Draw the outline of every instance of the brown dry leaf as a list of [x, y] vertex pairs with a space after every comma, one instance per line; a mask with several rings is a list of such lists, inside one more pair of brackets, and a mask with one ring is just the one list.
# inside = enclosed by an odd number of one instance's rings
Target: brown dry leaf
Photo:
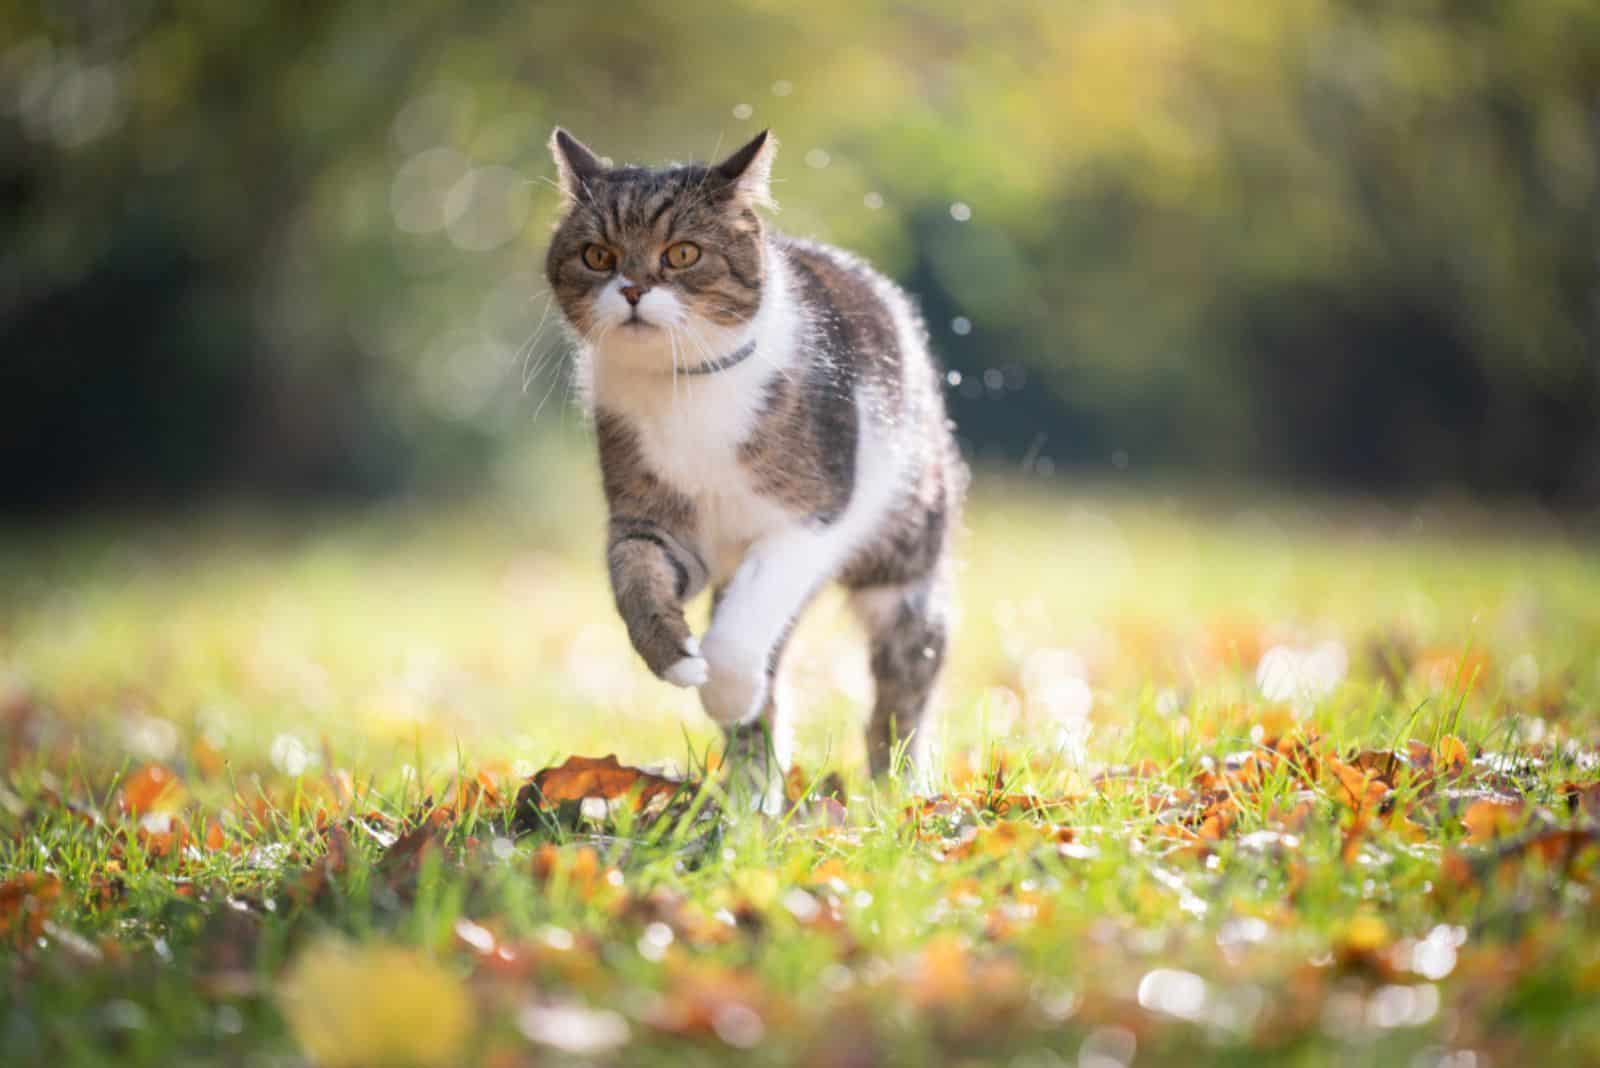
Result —
[[764, 1036], [771, 1013], [771, 1001], [757, 976], [749, 972], [736, 970], [705, 960], [690, 962], [677, 955], [668, 956], [666, 992], [645, 1014], [646, 1024], [659, 1031], [682, 1036], [715, 1035], [729, 1045], [739, 1048], [749, 1048], [759, 1043]]
[[1520, 801], [1506, 802], [1484, 798], [1474, 801], [1462, 812], [1461, 819], [1468, 832], [1468, 840], [1475, 844], [1483, 844], [1514, 830], [1521, 825], [1526, 808], [1525, 803]]
[[1528, 852], [1539, 857], [1546, 865], [1567, 867], [1581, 853], [1600, 844], [1600, 834], [1593, 830], [1571, 829], [1555, 829], [1538, 834], [1527, 840], [1526, 847]]
[[526, 801], [544, 806], [595, 798], [611, 801], [633, 795], [636, 810], [658, 796], [670, 796], [684, 784], [629, 766], [621, 765], [614, 754], [599, 758], [573, 756], [558, 767], [543, 769], [535, 774], [519, 795], [519, 808]]
[[142, 848], [151, 856], [164, 857], [177, 855], [191, 841], [191, 834], [186, 824], [171, 814], [157, 811], [142, 818], [137, 831], [137, 840]]
[[1368, 771], [1363, 771], [1330, 755], [1325, 761], [1326, 768], [1335, 779], [1339, 788], [1334, 791], [1335, 797], [1353, 810], [1358, 817], [1370, 811], [1375, 811], [1389, 792], [1389, 786]]
[[1408, 760], [1397, 752], [1388, 750], [1365, 750], [1357, 754], [1349, 763], [1354, 767], [1363, 771], [1392, 788], [1396, 783], [1399, 771], [1408, 765]]
[[956, 935], [940, 934], [929, 940], [904, 977], [904, 989], [914, 1004], [922, 1008], [966, 1002], [972, 987], [972, 973], [970, 955], [964, 941]]
[[62, 882], [53, 873], [24, 872], [0, 884], [0, 935], [14, 934], [19, 942], [38, 938], [62, 894]]
[[151, 764], [143, 767], [133, 773], [123, 782], [121, 792], [121, 804], [125, 813], [136, 817], [151, 811], [171, 811], [181, 806], [185, 792], [181, 781], [172, 770], [161, 765]]
[[1562, 791], [1572, 812], [1578, 815], [1587, 817], [1591, 820], [1600, 820], [1600, 781], [1583, 784], [1568, 782], [1562, 786]]
[[1415, 776], [1419, 778], [1430, 778], [1434, 773], [1434, 759], [1433, 750], [1424, 742], [1413, 740], [1407, 743], [1407, 759]]

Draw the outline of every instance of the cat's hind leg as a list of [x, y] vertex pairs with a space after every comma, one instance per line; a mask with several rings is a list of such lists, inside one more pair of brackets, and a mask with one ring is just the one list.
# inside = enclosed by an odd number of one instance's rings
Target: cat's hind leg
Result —
[[904, 770], [918, 789], [933, 771], [933, 746], [937, 723], [929, 710], [946, 654], [950, 617], [949, 580], [943, 567], [924, 577], [904, 584], [859, 587], [852, 592], [850, 603], [868, 632], [871, 670], [875, 686], [875, 702], [868, 728], [867, 745], [870, 769], [875, 778], [888, 773], [901, 752], [906, 756]]

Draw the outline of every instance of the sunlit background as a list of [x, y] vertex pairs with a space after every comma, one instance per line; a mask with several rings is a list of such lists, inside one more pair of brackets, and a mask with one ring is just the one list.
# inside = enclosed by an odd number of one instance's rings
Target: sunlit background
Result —
[[769, 126], [780, 136], [777, 225], [863, 252], [917, 294], [950, 374], [950, 397], [971, 454], [1038, 478], [1273, 483], [1395, 495], [1464, 492], [1587, 510], [1600, 498], [1600, 373], [1596, 355], [1600, 9], [1583, 0], [1375, 5], [1348, 0], [1253, 3], [785, 3], [373, 5], [59, 0], [0, 9], [0, 501], [7, 512], [156, 504], [205, 496], [376, 495], [485, 487], [542, 435], [577, 430], [559, 374], [566, 346], [541, 280], [541, 252], [556, 203], [544, 141], [558, 121], [620, 161], [706, 158]]
[[[885, 4], [368, 5], [40, 2], [0, 11], [0, 352], [0, 507], [14, 520], [1, 557], [0, 663], [10, 683], [82, 712], [115, 714], [119, 733], [65, 732], [116, 759], [171, 759], [198, 744], [258, 753], [289, 778], [337, 758], [450, 764], [461, 749], [511, 771], [592, 740], [644, 760], [713, 737], [693, 699], [647, 677], [613, 616], [599, 561], [600, 508], [588, 432], [570, 397], [569, 346], [542, 279], [542, 250], [557, 204], [545, 139], [558, 121], [618, 160], [708, 159], [770, 126], [780, 138], [777, 226], [858, 250], [915, 292], [925, 313], [980, 490], [962, 546], [965, 619], [948, 698], [972, 739], [1024, 734], [1081, 754], [1093, 721], [1108, 755], [1142, 716], [1182, 724], [1192, 701], [1268, 700], [1308, 710], [1352, 677], [1391, 677], [1396, 696], [1437, 694], [1468, 647], [1492, 646], [1495, 690], [1528, 706], [1595, 670], [1570, 624], [1588, 619], [1585, 554], [1600, 493], [1599, 229], [1600, 7], [1566, 0], [1388, 5], [1326, 0], [1273, 3]], [[852, 723], [870, 697], [864, 659], [838, 605], [826, 601], [789, 664], [813, 760], [856, 757]]]

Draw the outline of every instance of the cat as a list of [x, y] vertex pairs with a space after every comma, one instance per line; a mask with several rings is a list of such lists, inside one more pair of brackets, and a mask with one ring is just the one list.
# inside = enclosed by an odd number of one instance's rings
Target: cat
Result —
[[[900, 288], [848, 252], [772, 232], [755, 209], [771, 206], [770, 173], [778, 142], [766, 130], [719, 163], [614, 168], [558, 126], [550, 138], [564, 204], [547, 252], [547, 279], [578, 348], [578, 387], [593, 420], [609, 517], [606, 555], [615, 602], [635, 650], [654, 674], [673, 685], [698, 688], [703, 709], [727, 734], [726, 763], [742, 762], [769, 791], [789, 764], [790, 733], [774, 690], [779, 662], [796, 617], [830, 581], [843, 585], [868, 634], [875, 698], [866, 740], [870, 771], [881, 777], [903, 753], [909, 774], [929, 774], [935, 725], [928, 709], [947, 651], [951, 621], [951, 538], [969, 478], [945, 410], [941, 375], [919, 315]], [[713, 605], [709, 629], [697, 639], [685, 617], [685, 603], [709, 586]]]

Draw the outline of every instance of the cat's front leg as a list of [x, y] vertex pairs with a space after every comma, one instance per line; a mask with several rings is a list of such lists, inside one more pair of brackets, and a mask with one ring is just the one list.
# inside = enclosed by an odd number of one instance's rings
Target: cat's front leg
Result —
[[706, 572], [698, 557], [658, 524], [613, 519], [607, 557], [616, 605], [626, 627], [633, 646], [655, 676], [680, 687], [696, 687], [707, 683], [709, 667], [684, 616], [683, 603], [704, 585]]
[[710, 675], [700, 690], [702, 704], [710, 718], [726, 728], [747, 724], [758, 718], [769, 696], [771, 658], [776, 647], [807, 600], [831, 576], [838, 555], [828, 533], [810, 528], [790, 529], [760, 540], [750, 547], [720, 598], [701, 647]]

